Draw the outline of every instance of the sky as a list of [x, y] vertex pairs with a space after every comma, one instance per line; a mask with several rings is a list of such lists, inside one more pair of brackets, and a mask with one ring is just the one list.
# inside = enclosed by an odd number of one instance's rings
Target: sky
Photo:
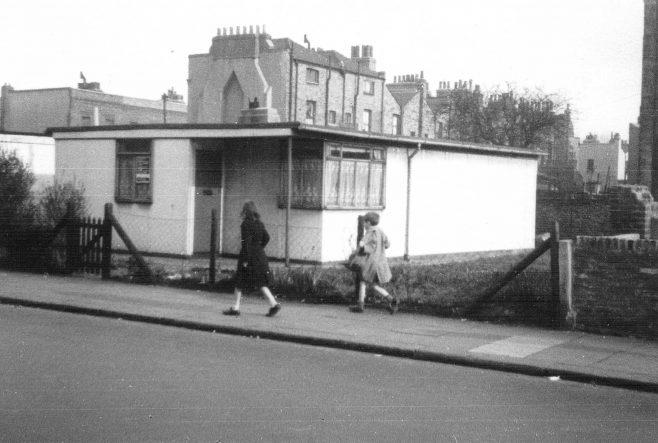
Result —
[[639, 115], [644, 1], [638, 0], [460, 0], [395, 1], [333, 0], [329, 1], [273, 0], [226, 1], [222, 0], [102, 0], [3, 0], [0, 9], [0, 84], [10, 83], [16, 90], [76, 86], [82, 71], [88, 81], [99, 82], [104, 93], [156, 99], [172, 87], [187, 99], [188, 55], [207, 53], [217, 28], [262, 25], [273, 38], [290, 38], [303, 45], [305, 33], [313, 48], [334, 49], [349, 57], [351, 45], [372, 45], [377, 70], [386, 72], [387, 81], [393, 82], [393, 76], [423, 72], [431, 90], [437, 89], [439, 81], [472, 80], [486, 91], [510, 84], [521, 91], [526, 88], [560, 96], [570, 103], [576, 136], [583, 138], [591, 132], [605, 141], [616, 131], [627, 140], [629, 123], [636, 123]]

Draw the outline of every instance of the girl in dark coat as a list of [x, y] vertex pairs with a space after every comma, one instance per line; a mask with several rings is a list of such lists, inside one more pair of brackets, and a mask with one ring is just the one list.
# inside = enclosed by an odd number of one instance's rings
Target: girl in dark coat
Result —
[[262, 222], [253, 202], [249, 201], [244, 204], [241, 214], [243, 220], [241, 226], [241, 249], [239, 253], [234, 293], [236, 298], [234, 306], [224, 311], [223, 314], [236, 316], [240, 315], [240, 303], [242, 292], [258, 288], [267, 299], [270, 305], [267, 316], [271, 317], [277, 314], [281, 307], [276, 301], [269, 288], [271, 277], [267, 256], [265, 255], [264, 248], [269, 241], [270, 237]]

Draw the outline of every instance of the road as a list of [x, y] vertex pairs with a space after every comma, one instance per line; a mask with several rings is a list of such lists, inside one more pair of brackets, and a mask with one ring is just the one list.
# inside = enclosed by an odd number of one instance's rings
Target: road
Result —
[[374, 441], [379, 442], [547, 442], [656, 441], [658, 437], [658, 395], [654, 394], [432, 363], [250, 338], [223, 335], [148, 324], [2, 305], [0, 309], [0, 346], [2, 382], [0, 392], [0, 442], [8, 442], [294, 442]]

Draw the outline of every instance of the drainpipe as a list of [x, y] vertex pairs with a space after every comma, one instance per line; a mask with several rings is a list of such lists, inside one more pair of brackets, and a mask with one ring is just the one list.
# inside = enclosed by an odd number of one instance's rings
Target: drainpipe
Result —
[[356, 91], [354, 96], [353, 111], [353, 120], [355, 127], [356, 125], [357, 113], [358, 95], [360, 90], [360, 63], [357, 63], [357, 72], [356, 87]]
[[407, 150], [407, 196], [406, 209], [405, 232], [405, 245], [404, 260], [409, 262], [409, 239], [410, 217], [410, 210], [411, 188], [411, 166], [412, 160], [415, 155], [421, 151], [421, 143], [418, 143], [417, 147], [410, 155]]
[[380, 128], [380, 133], [384, 134], [384, 118], [385, 114], [384, 109], [384, 96], [385, 80], [382, 80], [381, 97], [381, 107]]
[[292, 121], [292, 110], [293, 90], [292, 86], [293, 70], [293, 43], [289, 39], [288, 43], [289, 47], [289, 87], [288, 120], [289, 122]]
[[289, 233], [290, 227], [290, 217], [292, 193], [292, 157], [293, 139], [291, 135], [287, 140], [287, 190], [286, 203], [285, 226], [285, 266], [290, 267], [290, 237]]
[[341, 117], [341, 121], [344, 125], [345, 121], [345, 108], [346, 86], [346, 75], [344, 69], [341, 68], [340, 72], [342, 77], [342, 98]]
[[294, 61], [295, 69], [295, 83], [294, 104], [294, 121], [297, 121], [297, 111], [298, 91], [298, 64], [297, 60]]
[[331, 62], [331, 58], [330, 61], [328, 71], [328, 76], [326, 81], [325, 100], [325, 126], [328, 126], [329, 102], [328, 104], [329, 94], [330, 84], [332, 69]]
[[423, 137], [423, 115], [424, 93], [424, 85], [422, 82], [419, 86], [420, 95], [419, 100], [419, 110], [418, 135], [419, 137]]

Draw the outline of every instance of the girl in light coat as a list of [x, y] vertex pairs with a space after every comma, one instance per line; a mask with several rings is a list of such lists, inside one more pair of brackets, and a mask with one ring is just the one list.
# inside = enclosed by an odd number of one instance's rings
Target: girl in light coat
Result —
[[398, 309], [399, 303], [399, 299], [390, 295], [381, 285], [390, 281], [392, 276], [386, 257], [385, 251], [390, 245], [388, 238], [384, 232], [378, 227], [379, 219], [379, 214], [372, 212], [367, 212], [364, 217], [364, 221], [365, 231], [364, 238], [360, 241], [359, 246], [366, 255], [365, 263], [361, 271], [361, 279], [359, 283], [359, 297], [357, 305], [349, 307], [352, 312], [361, 313], [364, 311], [365, 298], [367, 285], [371, 285], [376, 292], [385, 299], [389, 300], [388, 310], [393, 315]]

